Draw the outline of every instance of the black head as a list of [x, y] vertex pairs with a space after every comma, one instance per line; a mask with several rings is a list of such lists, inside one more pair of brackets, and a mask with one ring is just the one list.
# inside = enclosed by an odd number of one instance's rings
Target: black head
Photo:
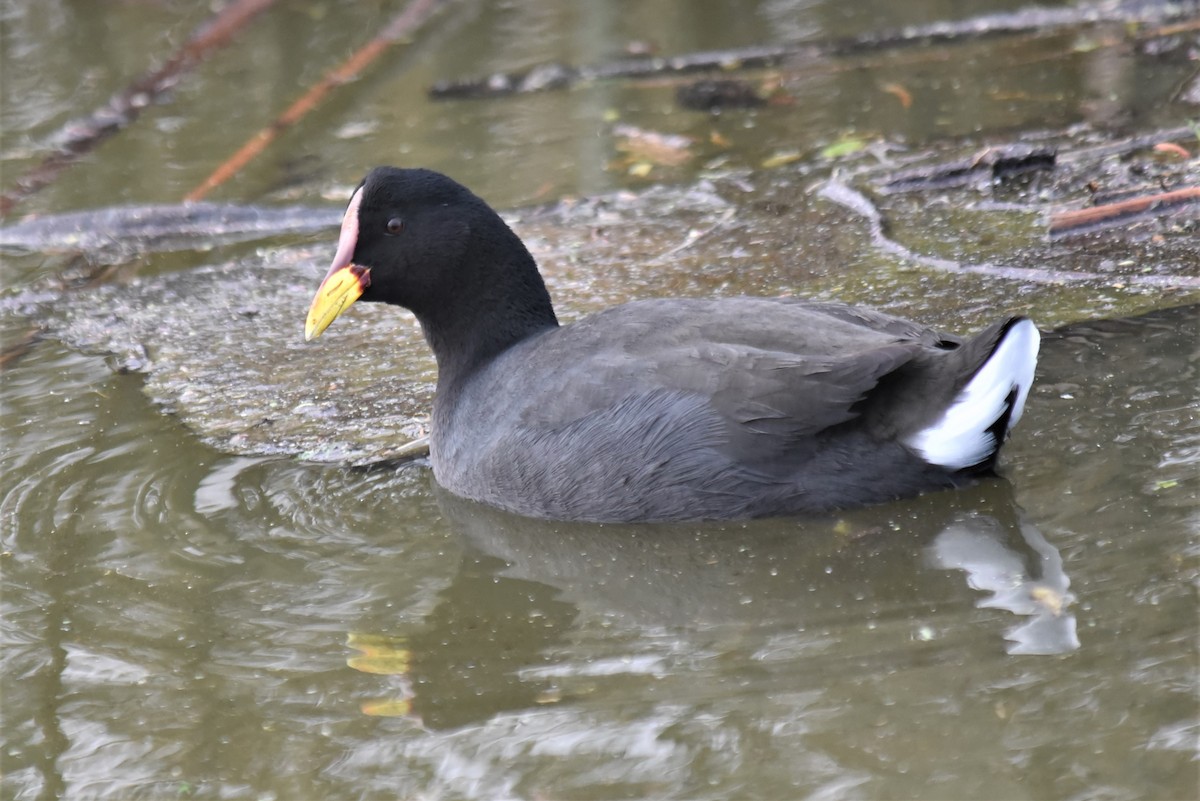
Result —
[[310, 308], [306, 338], [317, 336], [357, 298], [405, 306], [416, 314], [440, 359], [452, 351], [481, 356], [548, 325], [557, 325], [547, 292], [533, 260], [521, 241], [486, 203], [456, 181], [431, 170], [376, 167], [355, 190], [347, 207], [333, 263]]
[[355, 193], [347, 212], [357, 211], [357, 233], [351, 262], [369, 271], [370, 282], [360, 299], [401, 305], [420, 313], [428, 307], [444, 304], [461, 285], [463, 261], [471, 247], [472, 237], [485, 236], [488, 228], [505, 227], [493, 210], [466, 188], [446, 176], [430, 170], [381, 167], [371, 170]]

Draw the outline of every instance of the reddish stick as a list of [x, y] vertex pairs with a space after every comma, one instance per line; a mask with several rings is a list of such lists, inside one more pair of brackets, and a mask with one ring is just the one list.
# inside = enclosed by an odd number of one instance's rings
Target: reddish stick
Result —
[[301, 119], [320, 103], [332, 89], [353, 79], [390, 47], [426, 22], [445, 0], [413, 0], [381, 33], [315, 84], [268, 126], [257, 133], [200, 184], [185, 196], [185, 202], [200, 200], [215, 188], [230, 179], [271, 144], [281, 133]]
[[143, 75], [86, 118], [70, 122], [51, 139], [60, 143], [56, 149], [18, 179], [13, 189], [0, 196], [0, 217], [7, 216], [17, 204], [53, 182], [61, 171], [117, 132], [135, 121], [144, 107], [159, 101], [164, 93], [175, 84], [180, 76], [194, 67], [212, 51], [228, 42], [246, 23], [273, 4], [275, 0], [234, 0], [193, 33], [185, 43], [159, 68]]
[[1137, 197], [1103, 205], [1054, 213], [1050, 219], [1049, 232], [1053, 237], [1075, 229], [1100, 223], [1114, 221], [1156, 209], [1164, 209], [1188, 203], [1200, 201], [1200, 187], [1188, 187], [1167, 192]]

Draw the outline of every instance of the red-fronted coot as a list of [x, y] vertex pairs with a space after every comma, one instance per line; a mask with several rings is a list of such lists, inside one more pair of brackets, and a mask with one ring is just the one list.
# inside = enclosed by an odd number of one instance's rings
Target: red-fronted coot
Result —
[[1030, 319], [1008, 316], [968, 340], [868, 309], [789, 298], [660, 299], [631, 302], [560, 327], [536, 263], [519, 238], [487, 204], [460, 184], [434, 171], [379, 167], [355, 189], [344, 216], [336, 256], [309, 310], [305, 338], [315, 338], [356, 299], [401, 305], [414, 312], [436, 357], [439, 373], [431, 426], [431, 460], [436, 480], [456, 494], [525, 515], [562, 520], [637, 521], [746, 518], [811, 512], [872, 503], [963, 484], [992, 471], [1000, 446], [1022, 413], [1035, 371], [1040, 335]]

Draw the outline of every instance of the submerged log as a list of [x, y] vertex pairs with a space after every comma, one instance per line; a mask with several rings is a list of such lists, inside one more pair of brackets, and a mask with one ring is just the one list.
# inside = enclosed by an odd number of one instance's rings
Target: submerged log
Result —
[[996, 36], [1029, 33], [1042, 35], [1068, 28], [1114, 22], [1131, 25], [1158, 24], [1194, 17], [1200, 10], [1198, 0], [1165, 3], [1089, 3], [1062, 8], [1033, 8], [863, 34], [822, 43], [782, 43], [660, 57], [627, 58], [594, 65], [545, 64], [525, 71], [494, 74], [477, 78], [444, 80], [434, 83], [427, 92], [432, 99], [482, 99], [568, 88], [579, 83], [601, 80], [646, 78], [665, 75], [740, 69], [761, 69], [785, 63], [810, 62], [828, 58], [853, 56], [910, 47], [969, 42]]
[[124, 206], [34, 217], [0, 228], [0, 250], [51, 253], [85, 253], [91, 261], [103, 261], [107, 256], [199, 248], [216, 244], [258, 239], [285, 233], [304, 233], [335, 227], [340, 223], [341, 209], [336, 207], [263, 207], [205, 203], [179, 205]]
[[947, 188], [967, 185], [981, 179], [994, 180], [1014, 175], [1036, 171], [1052, 170], [1056, 163], [1057, 154], [1055, 148], [1015, 143], [986, 148], [970, 158], [931, 165], [924, 165], [896, 172], [886, 179], [876, 183], [877, 190], [883, 194]]

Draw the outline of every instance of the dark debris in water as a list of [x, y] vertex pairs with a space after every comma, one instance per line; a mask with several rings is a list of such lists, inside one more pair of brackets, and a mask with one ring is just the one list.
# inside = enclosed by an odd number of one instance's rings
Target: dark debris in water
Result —
[[[970, 227], [988, 234], [1001, 228], [1015, 212], [1028, 212], [1050, 237], [1083, 241], [1099, 230], [1112, 229], [1105, 243], [1116, 254], [1115, 238], [1131, 249], [1126, 258], [1141, 256], [1137, 243], [1153, 238], [1158, 260], [1138, 259], [1147, 272], [1187, 275], [1196, 225], [1200, 218], [1200, 135], [1191, 127], [1180, 127], [1116, 140], [1093, 131], [1037, 136], [1027, 134], [1020, 140], [980, 146], [969, 144], [952, 153], [922, 154], [902, 165], [883, 165], [859, 172], [852, 180], [880, 198], [880, 207], [896, 229], [910, 229], [913, 237], [925, 237], [931, 226], [931, 217], [977, 212], [981, 223]], [[1069, 247], [1045, 255], [1053, 262], [1064, 254], [1072, 262], [1079, 258], [1079, 248]], [[998, 222], [990, 225], [981, 217], [989, 216]], [[1079, 269], [1064, 264], [1060, 270]]]
[[[899, 214], [914, 251], [936, 250], [954, 242], [955, 258], [998, 261], [1053, 270], [1059, 264], [1094, 280], [1033, 282], [1006, 275], [929, 270], [873, 248], [862, 216], [817, 196], [821, 182], [791, 168], [758, 173], [717, 175], [691, 186], [621, 193], [506, 214], [539, 261], [564, 322], [603, 307], [641, 297], [799, 294], [871, 305], [928, 322], [971, 332], [1004, 311], [1028, 313], [1046, 327], [1086, 316], [1120, 316], [1197, 299], [1200, 291], [1131, 286], [1127, 277], [1165, 269], [1200, 281], [1194, 235], [1183, 222], [1158, 220], [1153, 234], [1107, 232], [1070, 243], [1050, 242], [1019, 208], [966, 209], [949, 197], [944, 206]], [[145, 374], [147, 395], [220, 450], [245, 454], [288, 454], [311, 460], [360, 464], [403, 457], [406, 444], [423, 433], [436, 377], [435, 366], [413, 317], [400, 309], [357, 303], [319, 341], [303, 342], [304, 314], [334, 249], [332, 235], [326, 248], [282, 248], [254, 258], [75, 291], [11, 294], [0, 301], [0, 320], [8, 331], [33, 324], [77, 349], [111, 355], [116, 367]]]
[[713, 111], [722, 109], [755, 108], [766, 105], [767, 101], [753, 83], [744, 80], [726, 79], [701, 79], [680, 86], [676, 91], [676, 101], [682, 108], [703, 111]]

